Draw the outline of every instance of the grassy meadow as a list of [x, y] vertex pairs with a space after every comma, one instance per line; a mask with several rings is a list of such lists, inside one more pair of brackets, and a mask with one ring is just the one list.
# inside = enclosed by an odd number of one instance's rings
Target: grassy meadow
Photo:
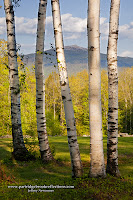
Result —
[[[7, 200], [5, 199], [16, 200], [24, 200], [28, 199], [33, 200], [43, 199], [50, 200], [79, 200], [83, 199], [102, 200], [107, 199], [118, 200], [116, 199], [125, 200], [133, 200], [133, 137], [119, 138], [119, 169], [122, 177], [117, 178], [109, 175], [105, 178], [88, 178], [89, 172], [90, 163], [89, 148], [89, 137], [78, 137], [78, 140], [84, 172], [83, 178], [71, 179], [71, 167], [70, 158], [67, 140], [67, 136], [59, 136], [55, 137], [49, 137], [50, 144], [54, 157], [56, 161], [48, 164], [42, 164], [39, 157], [40, 157], [39, 151], [38, 142], [37, 138], [31, 138], [25, 139], [26, 146], [30, 152], [35, 155], [36, 159], [35, 161], [31, 161], [25, 162], [16, 161], [11, 157], [12, 147], [12, 140], [9, 138], [0, 138], [0, 160], [1, 165], [0, 178], [0, 199]], [[106, 158], [107, 146], [106, 148], [107, 139], [105, 136], [103, 141], [104, 143], [105, 163], [106, 165]], [[70, 188], [59, 188], [60, 186], [73, 186]], [[38, 186], [38, 188], [29, 188], [32, 186]], [[58, 187], [58, 188], [54, 188], [54, 186]], [[49, 188], [45, 187], [49, 186]]]

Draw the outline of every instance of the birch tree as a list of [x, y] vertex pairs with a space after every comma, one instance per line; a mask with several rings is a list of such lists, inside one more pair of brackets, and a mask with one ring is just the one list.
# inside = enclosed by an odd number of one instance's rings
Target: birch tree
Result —
[[47, 133], [46, 128], [45, 106], [45, 88], [44, 71], [43, 64], [44, 40], [45, 28], [46, 10], [47, 4], [47, 0], [40, 0], [39, 6], [38, 17], [37, 37], [36, 46], [35, 65], [36, 84], [36, 107], [37, 123], [37, 127], [38, 137], [40, 149], [41, 157], [42, 161], [46, 162], [52, 160], [53, 158], [50, 150]]
[[105, 176], [104, 156], [103, 149], [103, 145], [102, 126], [102, 121], [101, 100], [101, 87], [100, 56], [100, 42], [99, 37], [100, 39], [99, 28], [100, 8], [100, 0], [88, 0], [88, 55], [89, 75], [89, 104], [90, 132], [90, 160], [91, 158], [90, 175], [92, 177]]
[[119, 16], [120, 0], [111, 0], [110, 15], [109, 31], [108, 46], [107, 50], [108, 70], [108, 86], [109, 94], [108, 113], [108, 130], [107, 149], [107, 173], [117, 176], [119, 175], [118, 162], [118, 152], [117, 148], [118, 142], [118, 79], [117, 60], [117, 46], [118, 32]]
[[25, 154], [28, 152], [25, 146], [22, 133], [21, 122], [21, 118], [20, 99], [20, 89], [18, 72], [17, 55], [16, 45], [15, 32], [14, 12], [13, 10], [12, 1], [10, 0], [4, 0], [4, 7], [6, 16], [7, 34], [7, 41], [8, 55], [9, 75], [10, 82], [11, 100], [11, 115], [12, 127], [13, 147], [13, 154], [16, 160], [25, 160]]
[[60, 11], [59, 0], [51, 0], [52, 7], [53, 21], [54, 30], [55, 40], [56, 50], [56, 54], [58, 65], [59, 74], [60, 80], [61, 89], [61, 93], [64, 105], [65, 114], [66, 124], [67, 128], [68, 142], [70, 152], [72, 171], [72, 177], [78, 177], [82, 176], [82, 167], [80, 155], [79, 148], [77, 140], [76, 127], [73, 108], [72, 102], [69, 85], [68, 76], [65, 58], [64, 52], [64, 48], [62, 30], [61, 20]]

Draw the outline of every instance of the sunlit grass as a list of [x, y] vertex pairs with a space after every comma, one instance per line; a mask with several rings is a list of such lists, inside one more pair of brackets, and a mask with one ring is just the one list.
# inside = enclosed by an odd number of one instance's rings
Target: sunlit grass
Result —
[[[25, 140], [27, 149], [35, 154], [37, 159], [35, 161], [23, 162], [19, 162], [11, 159], [12, 143], [10, 138], [6, 139], [7, 138], [0, 139], [0, 152], [1, 166], [5, 174], [11, 178], [1, 180], [0, 199], [21, 199], [41, 199], [56, 200], [61, 199], [68, 200], [93, 199], [99, 200], [110, 199], [118, 199], [123, 200], [128, 199], [132, 200], [133, 192], [132, 190], [133, 186], [133, 138], [119, 138], [119, 168], [122, 178], [116, 178], [108, 175], [106, 179], [100, 179], [88, 178], [89, 171], [90, 165], [90, 154], [89, 156], [90, 148], [90, 141], [89, 137], [86, 138], [82, 137], [78, 137], [78, 140], [82, 162], [84, 170], [84, 178], [75, 180], [71, 178], [71, 168], [70, 155], [68, 145], [67, 136], [61, 136], [57, 137], [49, 137], [49, 141], [50, 145], [54, 151], [54, 157], [57, 162], [46, 164], [42, 164], [42, 163], [39, 157], [40, 156], [38, 142], [38, 138], [30, 138]], [[27, 188], [21, 189], [15, 189], [8, 188], [9, 185], [13, 185], [17, 186], [22, 185], [37, 185], [41, 186], [46, 185], [73, 185], [75, 189], [54, 189], [54, 192], [38, 192], [36, 193], [32, 192], [28, 192]], [[108, 138], [104, 137], [103, 142], [105, 158], [105, 164], [106, 162], [107, 144], [107, 139]]]

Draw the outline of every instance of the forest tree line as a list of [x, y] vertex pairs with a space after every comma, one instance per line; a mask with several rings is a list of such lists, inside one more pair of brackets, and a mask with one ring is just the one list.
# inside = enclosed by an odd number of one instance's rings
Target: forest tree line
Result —
[[[37, 136], [36, 117], [36, 88], [35, 71], [34, 66], [28, 68], [24, 66], [19, 56], [18, 58], [19, 68], [20, 89], [21, 97], [21, 110], [22, 124], [23, 134], [26, 135]], [[46, 99], [45, 98], [46, 106], [46, 115], [47, 131], [48, 135], [67, 135], [67, 132], [65, 124], [65, 117], [62, 99], [60, 90], [59, 75], [55, 71], [53, 65], [53, 72], [47, 77], [45, 81]], [[71, 92], [73, 104], [76, 123], [77, 134], [80, 136], [85, 135], [89, 135], [89, 100], [88, 93], [89, 81], [87, 69], [82, 71], [76, 74], [69, 77], [69, 81]], [[121, 68], [119, 71], [118, 97], [119, 109], [118, 111], [119, 115], [119, 132], [133, 134], [133, 101], [132, 103], [133, 95], [133, 67], [129, 68]], [[8, 59], [7, 54], [6, 43], [3, 39], [0, 42], [0, 97], [1, 101], [0, 106], [0, 135], [11, 134], [11, 116], [10, 99], [9, 78]], [[102, 110], [103, 132], [104, 135], [107, 135], [108, 104], [108, 77], [106, 69], [102, 69], [101, 74], [101, 90]]]

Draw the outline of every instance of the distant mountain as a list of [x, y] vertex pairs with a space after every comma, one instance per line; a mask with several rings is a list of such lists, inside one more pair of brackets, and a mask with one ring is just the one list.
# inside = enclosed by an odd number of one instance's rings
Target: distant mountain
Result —
[[[64, 48], [65, 52], [65, 56], [69, 75], [83, 70], [83, 69], [87, 69], [88, 57], [88, 52], [87, 48], [80, 47], [75, 45], [71, 45], [73, 46], [67, 46]], [[55, 69], [53, 65], [57, 66], [56, 57], [56, 52], [54, 48], [46, 51], [45, 50], [44, 59], [44, 67], [46, 76]], [[129, 67], [133, 66], [133, 58], [127, 57], [119, 57], [118, 55], [118, 67]], [[25, 66], [30, 66], [35, 64], [35, 54], [33, 53], [34, 54], [29, 54], [24, 56], [24, 60], [22, 61], [27, 65]], [[101, 68], [107, 68], [107, 55], [101, 53]]]

